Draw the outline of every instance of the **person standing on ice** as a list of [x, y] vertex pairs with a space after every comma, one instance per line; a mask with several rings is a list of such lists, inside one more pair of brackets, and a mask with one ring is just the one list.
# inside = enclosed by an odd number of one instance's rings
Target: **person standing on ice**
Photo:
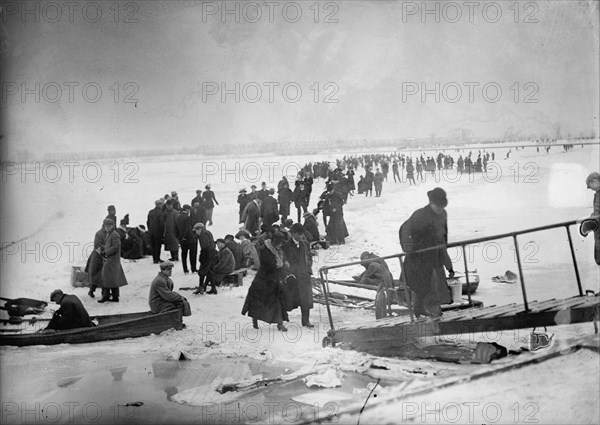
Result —
[[285, 332], [288, 329], [284, 326], [283, 321], [289, 321], [288, 314], [284, 307], [282, 290], [280, 284], [283, 277], [283, 272], [285, 261], [282, 246], [284, 242], [284, 235], [276, 230], [271, 238], [266, 240], [260, 251], [260, 267], [249, 289], [241, 314], [252, 317], [253, 327], [258, 330], [258, 319], [267, 323], [276, 323], [278, 330]]
[[89, 277], [90, 283], [90, 287], [88, 294], [91, 298], [95, 298], [95, 291], [98, 286], [101, 286], [101, 282], [103, 263], [103, 259], [101, 254], [107, 234], [104, 225], [95, 233], [94, 242], [94, 249], [88, 259], [85, 270]]
[[290, 205], [293, 200], [293, 191], [289, 188], [289, 184], [286, 179], [286, 181], [279, 190], [278, 192], [279, 214], [281, 218], [282, 223], [287, 219], [290, 214]]
[[239, 210], [238, 214], [239, 220], [237, 221], [241, 224], [242, 222], [243, 224], [242, 217], [243, 212], [247, 205], [251, 200], [249, 197], [245, 188], [242, 188], [239, 192], [237, 200], [237, 202], [239, 205]]
[[162, 209], [163, 203], [161, 199], [155, 201], [155, 208], [148, 212], [147, 225], [150, 238], [153, 260], [154, 264], [157, 264], [161, 262], [160, 255], [164, 233], [164, 213]]
[[164, 237], [165, 251], [170, 251], [171, 255], [170, 261], [179, 261], [179, 242], [176, 231], [176, 221], [179, 214], [174, 208], [174, 203], [173, 199], [166, 200], [166, 208], [164, 218]]
[[381, 195], [384, 178], [384, 174], [381, 173], [379, 169], [376, 169], [376, 173], [374, 177], [374, 185], [375, 189], [376, 197], [380, 197]]
[[197, 240], [194, 233], [192, 231], [192, 226], [196, 223], [191, 223], [191, 217], [190, 215], [191, 207], [186, 203], [176, 218], [176, 226], [175, 228], [178, 241], [181, 248], [181, 260], [184, 272], [184, 274], [188, 275], [187, 260], [188, 256], [189, 256], [192, 273], [196, 273], [196, 250], [194, 249], [197, 245]]
[[260, 228], [260, 207], [262, 202], [257, 197], [250, 202], [246, 206], [242, 214], [242, 222], [243, 220], [245, 230], [252, 236], [256, 236], [256, 235]]
[[128, 284], [122, 267], [120, 262], [121, 254], [121, 245], [120, 238], [115, 229], [115, 223], [109, 219], [105, 219], [103, 223], [105, 230], [107, 234], [103, 250], [100, 252], [104, 260], [101, 276], [102, 298], [97, 302], [102, 303], [108, 301], [119, 302], [120, 290], [119, 288]]
[[117, 221], [116, 214], [116, 210], [114, 205], [109, 205], [107, 209], [108, 214], [105, 218], [112, 220], [115, 224], [116, 226]]
[[[399, 230], [399, 237], [402, 248], [406, 255], [404, 261], [404, 273], [402, 277], [411, 291], [415, 293], [413, 304], [414, 313], [417, 318], [422, 315], [437, 318], [442, 316], [441, 305], [451, 303], [451, 293], [446, 281], [444, 266], [448, 270], [450, 277], [455, 276], [450, 258], [445, 247], [447, 243], [447, 215], [445, 209], [448, 203], [445, 191], [439, 187], [427, 192], [429, 200], [429, 205], [415, 211], [407, 221], [403, 223]], [[436, 246], [442, 246], [434, 251], [411, 254], [415, 251]]]
[[364, 182], [365, 186], [365, 197], [368, 196], [372, 196], [373, 187], [374, 179], [374, 175], [372, 171], [370, 166], [367, 166], [365, 174]]
[[312, 280], [312, 257], [309, 245], [305, 238], [305, 230], [301, 223], [295, 223], [290, 229], [292, 238], [283, 244], [283, 251], [286, 259], [289, 264], [289, 274], [294, 276], [297, 284], [293, 285], [284, 284], [284, 290], [286, 301], [286, 310], [290, 311], [298, 307], [301, 308], [302, 325], [312, 329], [315, 326], [309, 322], [310, 311], [313, 307]]
[[273, 196], [275, 192], [273, 188], [267, 190], [267, 195], [263, 199], [260, 209], [261, 216], [263, 220], [263, 224], [270, 226], [274, 223], [279, 220], [279, 207], [277, 201]]
[[399, 172], [399, 165], [397, 160], [394, 160], [392, 167], [394, 182], [401, 182], [401, 178]]
[[[600, 174], [597, 172], [593, 172], [587, 177], [586, 182], [587, 188], [595, 192], [593, 202], [593, 211], [591, 217], [592, 220], [587, 220], [582, 223], [582, 228], [585, 229], [586, 227], [594, 231], [595, 246], [594, 251], [594, 256], [596, 264], [600, 265]], [[581, 233], [587, 235], [586, 231]]]
[[307, 205], [308, 192], [305, 186], [304, 182], [297, 180], [296, 182], [296, 186], [293, 192], [293, 199], [295, 206], [297, 210], [297, 222], [300, 222], [301, 215], [307, 212], [308, 204]]
[[201, 250], [199, 257], [199, 265], [198, 269], [199, 281], [198, 289], [194, 293], [195, 295], [204, 293], [206, 285], [205, 281], [214, 262], [217, 256], [217, 253], [214, 240], [212, 233], [205, 228], [204, 224], [200, 223], [196, 223], [193, 227], [193, 231], [197, 234]]
[[205, 191], [201, 194], [204, 200], [204, 204], [206, 209], [207, 225], [212, 225], [213, 223], [212, 219], [214, 206], [219, 204], [217, 201], [213, 191], [211, 189], [211, 185], [210, 183], [205, 186]]
[[416, 184], [414, 177], [414, 167], [411, 160], [409, 159], [406, 166], [406, 173], [407, 179], [410, 185]]

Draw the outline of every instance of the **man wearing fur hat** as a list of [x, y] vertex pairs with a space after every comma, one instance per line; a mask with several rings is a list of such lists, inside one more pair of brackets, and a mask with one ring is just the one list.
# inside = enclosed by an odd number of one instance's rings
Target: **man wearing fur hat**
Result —
[[[448, 271], [451, 278], [454, 274], [453, 267], [445, 246], [447, 242], [447, 215], [445, 209], [448, 203], [445, 191], [439, 187], [427, 192], [429, 200], [428, 205], [414, 212], [408, 220], [400, 227], [399, 235], [402, 248], [407, 255], [404, 260], [404, 278], [409, 288], [416, 294], [413, 305], [414, 312], [417, 317], [421, 315], [439, 318], [442, 314], [440, 305], [451, 303], [451, 293], [446, 281], [444, 266]], [[419, 250], [436, 246], [443, 246], [437, 250], [411, 254]]]

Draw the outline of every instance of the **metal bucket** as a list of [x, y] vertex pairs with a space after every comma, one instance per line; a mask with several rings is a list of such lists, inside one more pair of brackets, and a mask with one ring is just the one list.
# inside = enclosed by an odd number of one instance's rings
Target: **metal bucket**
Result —
[[462, 283], [458, 282], [450, 283], [449, 285], [451, 290], [453, 303], [459, 303], [461, 302], [462, 288]]

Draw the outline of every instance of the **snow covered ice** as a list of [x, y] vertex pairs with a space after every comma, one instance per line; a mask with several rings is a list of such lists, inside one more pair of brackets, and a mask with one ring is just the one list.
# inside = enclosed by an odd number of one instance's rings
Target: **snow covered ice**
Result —
[[[246, 369], [214, 376], [222, 379], [247, 379], [256, 374], [251, 365], [268, 368], [266, 378], [281, 375], [286, 367], [294, 371], [324, 363], [341, 375], [344, 395], [332, 393], [330, 401], [341, 409], [366, 397], [363, 391], [352, 392], [376, 381], [368, 376], [385, 376], [386, 386], [436, 380], [471, 372], [480, 366], [457, 365], [396, 359], [388, 374], [375, 375], [373, 356], [320, 346], [329, 328], [325, 306], [316, 303], [313, 310], [314, 330], [300, 327], [300, 312], [291, 311], [287, 334], [277, 331], [275, 325], [260, 324], [259, 330], [253, 329], [250, 318], [239, 314], [254, 272], [249, 273], [242, 287], [221, 290], [217, 296], [188, 296], [193, 314], [185, 319], [186, 329], [129, 340], [80, 345], [1, 349], [4, 395], [10, 398], [43, 403], [53, 399], [68, 400], [54, 381], [60, 378], [95, 375], [108, 366], [130, 368], [123, 376], [123, 382], [140, 379], [135, 365], [158, 360], [175, 362], [173, 353], [183, 352], [194, 362], [221, 364], [246, 358]], [[18, 252], [3, 251], [2, 296], [45, 299], [54, 288], [78, 295], [91, 314], [146, 311], [149, 284], [159, 269], [148, 256], [136, 262], [121, 261], [130, 284], [122, 289], [121, 302], [101, 305], [87, 296], [87, 288], [70, 288], [71, 267], [84, 265], [93, 235], [105, 215], [105, 205], [114, 204], [119, 217], [129, 212], [132, 225], [142, 224], [155, 198], [175, 188], [183, 200], [193, 197], [195, 189], [210, 182], [219, 200], [211, 230], [216, 238], [238, 231], [236, 192], [249, 183], [235, 181], [234, 176], [214, 174], [208, 179], [198, 172], [203, 161], [222, 166], [239, 160], [228, 158], [170, 158], [157, 161], [126, 159], [118, 162], [137, 164], [134, 184], [116, 183], [109, 176], [96, 183], [89, 183], [75, 174], [74, 184], [67, 181], [52, 183], [9, 179], [4, 186], [7, 198], [31, 200], [38, 208], [11, 209], [2, 219], [3, 242], [26, 238], [17, 244]], [[490, 182], [477, 173], [470, 182], [466, 175], [457, 180], [431, 180], [413, 186], [386, 181], [381, 199], [354, 195], [345, 207], [345, 216], [350, 235], [345, 244], [318, 251], [314, 268], [359, 259], [360, 253], [366, 250], [385, 255], [400, 252], [397, 233], [400, 224], [416, 209], [426, 204], [426, 191], [438, 186], [447, 190], [450, 242], [581, 218], [590, 215], [591, 198], [583, 183], [588, 172], [598, 167], [598, 145], [563, 153], [556, 147], [548, 154], [539, 154], [532, 147], [514, 152], [509, 160], [497, 160], [499, 177]], [[573, 296], [577, 291], [565, 232], [532, 233], [520, 241], [529, 300]], [[489, 305], [521, 301], [520, 286], [493, 282], [491, 277], [517, 268], [510, 240], [486, 247], [474, 248], [468, 266], [477, 269], [482, 281], [474, 297]], [[573, 386], [556, 381], [562, 394], [553, 396], [562, 400], [566, 393], [576, 399], [581, 392], [578, 381], [590, 382], [586, 398], [598, 379], [598, 365], [593, 356], [580, 354], [560, 360], [567, 363], [584, 361], [586, 371], [569, 376]], [[585, 289], [600, 291], [597, 268], [593, 261], [593, 242], [572, 232], [577, 260]], [[275, 186], [286, 166], [323, 159], [323, 155], [296, 157], [261, 157], [252, 160], [277, 163], [269, 180], [264, 166], [258, 179]], [[225, 403], [229, 398], [205, 395], [217, 383], [189, 379], [177, 383], [173, 400], [189, 400], [200, 387], [208, 402]], [[539, 383], [524, 397], [538, 404], [540, 421], [551, 418], [553, 397], [539, 396], [536, 388], [555, 377], [552, 368], [529, 378]], [[370, 311], [332, 307], [335, 326], [374, 319]], [[593, 333], [591, 323], [554, 328], [558, 344], [581, 333]], [[197, 285], [197, 275], [184, 275], [178, 262], [173, 273], [175, 289]], [[522, 387], [517, 379], [501, 386], [506, 389], [493, 397], [505, 409], [510, 408], [512, 387]], [[570, 412], [568, 416], [586, 421], [599, 411], [597, 407]], [[147, 390], [139, 393], [133, 388], [124, 392], [130, 401], [153, 398]], [[330, 272], [330, 278], [349, 277], [360, 271], [360, 266]], [[287, 386], [282, 394], [289, 394], [290, 403], [310, 390]], [[471, 383], [465, 390], [474, 395], [487, 386], [485, 379]], [[268, 390], [259, 400], [241, 397], [248, 403], [267, 403], [273, 395]], [[164, 400], [156, 402], [158, 411], [181, 409]], [[524, 164], [535, 164], [529, 182], [523, 181]], [[311, 202], [312, 208], [324, 182], [316, 181]], [[93, 389], [88, 387], [81, 397], [97, 398]], [[462, 258], [453, 258], [456, 270], [462, 270]], [[399, 274], [398, 264], [388, 263], [395, 277]], [[51, 392], [38, 390], [40, 378]], [[105, 170], [114, 163], [109, 160], [101, 164]], [[510, 334], [507, 344], [519, 345]], [[20, 385], [4, 387], [15, 378]], [[505, 148], [493, 147], [499, 157]], [[99, 398], [112, 404], [106, 394]], [[332, 161], [337, 154], [327, 154]]]

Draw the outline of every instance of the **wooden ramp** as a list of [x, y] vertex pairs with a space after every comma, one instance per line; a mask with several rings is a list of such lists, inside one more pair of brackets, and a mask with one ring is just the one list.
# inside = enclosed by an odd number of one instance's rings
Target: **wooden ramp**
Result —
[[439, 321], [412, 322], [406, 317], [392, 317], [366, 323], [356, 326], [349, 326], [331, 330], [323, 341], [323, 346], [332, 346], [341, 345], [345, 348], [376, 354], [392, 351], [402, 356], [402, 348], [409, 346], [420, 338], [424, 337], [444, 335], [471, 334], [475, 333], [579, 323], [599, 320], [600, 312], [600, 293], [593, 296], [576, 296], [571, 298], [529, 302], [529, 311], [525, 312], [524, 304], [512, 304], [446, 312]]

